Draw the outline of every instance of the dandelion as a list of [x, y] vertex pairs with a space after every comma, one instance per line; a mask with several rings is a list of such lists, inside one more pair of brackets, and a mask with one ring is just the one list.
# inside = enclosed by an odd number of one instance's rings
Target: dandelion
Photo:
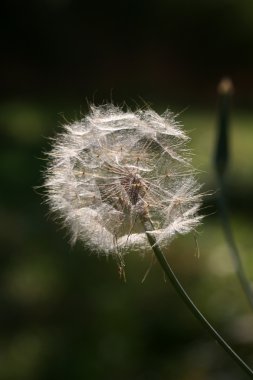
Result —
[[191, 165], [190, 152], [184, 147], [188, 139], [171, 113], [167, 111], [161, 117], [151, 109], [125, 112], [120, 108], [110, 104], [98, 107], [92, 106], [88, 115], [79, 121], [64, 126], [64, 131], [56, 137], [52, 150], [49, 154], [50, 159], [46, 175], [45, 186], [50, 207], [70, 230], [73, 244], [78, 238], [95, 253], [123, 257], [128, 251], [148, 251], [150, 247], [142, 221], [148, 217], [152, 224], [157, 243], [162, 247], [167, 247], [177, 233], [184, 234], [193, 230], [199, 223], [200, 217], [197, 213], [201, 199], [200, 188]]
[[49, 155], [49, 162], [45, 175], [46, 196], [51, 209], [62, 221], [64, 225], [70, 229], [73, 243], [79, 238], [90, 249], [99, 254], [112, 255], [118, 260], [120, 272], [124, 277], [124, 267], [123, 256], [130, 251], [152, 251], [174, 288], [193, 314], [204, 326], [214, 338], [241, 368], [253, 378], [253, 371], [232, 349], [204, 317], [187, 294], [174, 273], [162, 251], [176, 235], [190, 232], [199, 224], [201, 217], [197, 214], [201, 201], [200, 186], [195, 178], [195, 172], [191, 165], [190, 151], [185, 148], [188, 139], [171, 113], [167, 111], [161, 117], [150, 109], [125, 112], [120, 108], [110, 104], [98, 107], [91, 107], [90, 114], [80, 121], [65, 125], [63, 132], [56, 137]]

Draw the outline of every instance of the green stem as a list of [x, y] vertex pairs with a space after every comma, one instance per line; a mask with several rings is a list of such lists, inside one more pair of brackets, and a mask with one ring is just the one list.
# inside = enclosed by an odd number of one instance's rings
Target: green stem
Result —
[[214, 338], [232, 358], [252, 379], [253, 377], [253, 372], [251, 368], [243, 361], [220, 335], [202, 314], [188, 295], [174, 273], [162, 251], [157, 243], [156, 239], [152, 233], [154, 230], [151, 220], [148, 218], [143, 218], [143, 225], [149, 242], [157, 259], [161, 266], [163, 270], [171, 282], [173, 286], [190, 310], [194, 316], [198, 319]]

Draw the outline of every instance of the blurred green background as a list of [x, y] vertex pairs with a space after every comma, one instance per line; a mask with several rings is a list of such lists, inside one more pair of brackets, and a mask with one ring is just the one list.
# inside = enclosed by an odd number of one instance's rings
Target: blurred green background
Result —
[[231, 130], [231, 158], [228, 179], [228, 196], [233, 227], [248, 278], [253, 279], [252, 236], [252, 220], [253, 64], [253, 2], [244, 0], [196, 0], [118, 1], [96, 2], [76, 0], [40, 0], [27, 1], [3, 0], [1, 4], [1, 25], [0, 164], [1, 175], [0, 228], [1, 243], [0, 268], [0, 380], [82, 379], [165, 380], [206, 380], [247, 379], [241, 371], [194, 319], [169, 284], [165, 283], [162, 272], [156, 263], [142, 285], [142, 279], [150, 263], [150, 257], [128, 255], [126, 265], [127, 284], [120, 281], [115, 262], [92, 256], [79, 245], [71, 248], [65, 233], [50, 218], [39, 191], [33, 188], [42, 184], [42, 172], [45, 164], [43, 152], [49, 149], [48, 137], [52, 137], [66, 118], [69, 122], [87, 111], [87, 102], [113, 101], [135, 107], [146, 101], [159, 113], [168, 107], [177, 114], [192, 138], [191, 145], [195, 152], [194, 163], [201, 171], [201, 179], [205, 184], [205, 190], [213, 190], [213, 196], [206, 198], [204, 212], [207, 216], [199, 230], [200, 259], [196, 258], [196, 248], [193, 236], [180, 237], [170, 247], [167, 255], [175, 271], [189, 293], [206, 316], [245, 360], [253, 367], [253, 316], [234, 272], [216, 212], [216, 185], [211, 161], [216, 139], [217, 85], [222, 76], [231, 76], [235, 86]]

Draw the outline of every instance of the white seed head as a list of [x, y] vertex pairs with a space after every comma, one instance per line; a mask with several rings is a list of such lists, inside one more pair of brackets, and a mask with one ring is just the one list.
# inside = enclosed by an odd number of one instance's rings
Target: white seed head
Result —
[[171, 113], [167, 111], [161, 117], [151, 109], [125, 112], [120, 108], [110, 104], [97, 107], [92, 106], [88, 115], [79, 121], [64, 126], [64, 131], [56, 137], [49, 155], [49, 162], [45, 175], [46, 197], [51, 209], [70, 230], [73, 244], [78, 238], [92, 250], [100, 254], [112, 254], [121, 256], [130, 251], [135, 250], [143, 252], [150, 248], [141, 220], [147, 214], [155, 228], [155, 237], [161, 247], [167, 246], [177, 233], [182, 234], [190, 232], [198, 225], [201, 218], [197, 213], [201, 201], [200, 186], [195, 178], [195, 172], [191, 165], [190, 153], [184, 148], [188, 138], [181, 129]]

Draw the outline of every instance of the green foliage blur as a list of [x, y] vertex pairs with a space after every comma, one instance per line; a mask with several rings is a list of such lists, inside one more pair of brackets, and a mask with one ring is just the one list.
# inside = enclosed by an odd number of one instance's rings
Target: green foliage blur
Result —
[[244, 0], [194, 1], [181, 0], [88, 2], [75, 0], [3, 1], [1, 5], [2, 42], [0, 112], [0, 170], [1, 176], [0, 227], [0, 380], [94, 379], [151, 380], [204, 380], [247, 379], [241, 371], [193, 318], [164, 277], [159, 265], [155, 263], [145, 281], [141, 282], [152, 260], [142, 252], [137, 256], [129, 255], [126, 260], [126, 284], [120, 279], [116, 264], [113, 260], [91, 256], [80, 244], [70, 248], [67, 233], [50, 218], [39, 187], [43, 182], [42, 173], [46, 163], [44, 152], [50, 149], [49, 137], [53, 137], [65, 121], [75, 120], [87, 111], [88, 102], [114, 101], [119, 104], [125, 103], [134, 108], [147, 102], [159, 113], [169, 107], [178, 117], [190, 134], [195, 155], [193, 160], [200, 173], [206, 191], [212, 191], [212, 195], [206, 198], [202, 211], [206, 216], [198, 232], [199, 260], [194, 236], [179, 237], [166, 252], [169, 261], [190, 295], [209, 320], [248, 364], [253, 366], [253, 316], [235, 274], [222, 233], [216, 208], [216, 185], [212, 162], [216, 137], [217, 111], [217, 85], [222, 76], [231, 76], [235, 86], [231, 123], [231, 159], [227, 178], [228, 198], [232, 224], [248, 278], [253, 279], [252, 236], [252, 195], [253, 189], [252, 166], [253, 118], [253, 2]]

